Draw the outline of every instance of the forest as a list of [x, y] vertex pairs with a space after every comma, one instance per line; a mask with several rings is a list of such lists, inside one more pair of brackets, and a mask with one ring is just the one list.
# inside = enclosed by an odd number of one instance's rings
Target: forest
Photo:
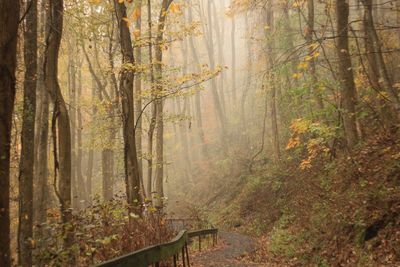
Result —
[[[0, 267], [23, 266], [231, 266], [353, 266], [357, 267], [400, 266], [400, 0], [0, 0]], [[148, 252], [148, 257], [137, 264], [132, 258]]]

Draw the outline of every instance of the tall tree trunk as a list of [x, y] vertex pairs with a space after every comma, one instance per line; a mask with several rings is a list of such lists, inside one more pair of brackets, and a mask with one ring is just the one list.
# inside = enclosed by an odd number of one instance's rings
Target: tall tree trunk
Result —
[[[251, 41], [246, 42], [247, 54], [247, 73], [246, 82], [243, 94], [241, 98], [240, 108], [241, 114], [241, 119], [242, 127], [243, 129], [247, 129], [247, 125], [246, 106], [246, 101], [250, 88], [252, 76], [253, 62], [252, 58], [253, 54], [251, 45]], [[249, 20], [247, 12], [245, 15], [245, 28], [247, 31], [247, 35], [250, 31], [249, 30]], [[244, 133], [243, 135], [244, 139], [246, 136]], [[243, 142], [246, 143], [248, 142]]]
[[15, 92], [15, 84], [16, 80], [15, 73], [16, 68], [17, 36], [19, 13], [19, 1], [0, 0], [0, 91], [0, 187], [2, 190], [0, 197], [0, 266], [8, 267], [11, 265], [10, 256], [10, 217], [9, 213], [10, 209], [10, 151], [12, 119], [12, 115], [14, 106]]
[[72, 220], [71, 203], [71, 131], [68, 111], [58, 82], [58, 59], [63, 27], [63, 0], [51, 0], [49, 6], [49, 14], [48, 21], [49, 25], [46, 37], [45, 72], [45, 82], [54, 106], [52, 124], [52, 132], [54, 140], [53, 145], [54, 145], [55, 177], [56, 179], [59, 172], [58, 186], [54, 184], [55, 191], [60, 202], [61, 219], [64, 224], [64, 245], [67, 250], [73, 245], [74, 234], [73, 230], [69, 224]]
[[[100, 77], [99, 71], [100, 67], [99, 63], [96, 70], [95, 67], [87, 52], [84, 44], [82, 44], [82, 49], [87, 61], [90, 73], [95, 84], [92, 84], [93, 88], [93, 99], [97, 95], [99, 102], [103, 104], [106, 103], [105, 109], [107, 110], [108, 116], [111, 120], [108, 128], [106, 144], [102, 144], [106, 146], [106, 147], [102, 149], [101, 155], [102, 167], [102, 188], [103, 198], [106, 202], [113, 198], [113, 174], [114, 162], [113, 158], [114, 153], [112, 148], [114, 141], [116, 132], [114, 128], [114, 123], [115, 111], [113, 106], [115, 94], [118, 90], [115, 86], [116, 83], [114, 74], [111, 74], [111, 90], [108, 94], [105, 82], [106, 77]], [[113, 29], [111, 33], [108, 54], [109, 52], [109, 61], [111, 69], [114, 70], [112, 38], [113, 40]], [[97, 41], [97, 38], [94, 38], [93, 49], [95, 57], [95, 60], [98, 64], [99, 60]], [[97, 110], [93, 109], [93, 115], [97, 114]]]
[[18, 261], [21, 266], [32, 266], [32, 260], [33, 216], [33, 196], [34, 154], [36, 103], [37, 69], [37, 0], [31, 0], [26, 7], [28, 9], [25, 20], [24, 43], [24, 58], [25, 68], [24, 91], [23, 116], [21, 139], [21, 154], [19, 180], [19, 215], [18, 250], [19, 248]]
[[232, 85], [231, 83], [232, 97], [232, 104], [234, 109], [236, 109], [237, 101], [237, 94], [236, 89], [237, 91], [236, 84], [236, 37], [236, 23], [234, 15], [231, 19], [231, 55], [232, 59], [231, 72], [231, 79]]
[[156, 105], [154, 100], [155, 98], [155, 93], [154, 89], [155, 81], [153, 63], [153, 55], [152, 32], [152, 16], [151, 12], [152, 12], [151, 0], [148, 0], [147, 4], [148, 26], [148, 34], [149, 40], [148, 47], [150, 71], [151, 93], [152, 101], [151, 108], [150, 123], [148, 133], [148, 154], [147, 183], [146, 189], [147, 193], [147, 198], [150, 199], [152, 198], [152, 185], [153, 181], [152, 177], [153, 173], [153, 139], [156, 121]]
[[276, 101], [276, 81], [274, 70], [273, 70], [275, 62], [274, 52], [275, 50], [274, 38], [269, 35], [273, 33], [275, 25], [274, 17], [273, 6], [272, 0], [270, 0], [267, 4], [265, 17], [268, 30], [266, 30], [267, 48], [267, 63], [269, 83], [270, 95], [270, 101], [269, 105], [271, 108], [271, 120], [272, 140], [274, 156], [275, 161], [278, 162], [281, 157], [280, 152], [279, 137], [277, 112]]
[[[204, 134], [202, 117], [201, 108], [201, 101], [200, 90], [197, 90], [195, 94], [195, 103], [196, 115], [197, 129], [201, 145], [203, 157], [207, 157], [208, 155], [208, 149]], [[200, 73], [200, 62], [195, 46], [194, 41], [192, 36], [190, 36], [189, 39], [189, 45], [191, 52], [192, 55], [195, 61], [196, 66], [195, 70]], [[189, 23], [193, 22], [192, 10], [190, 7], [188, 11]]]
[[[218, 91], [216, 80], [214, 77], [211, 81], [211, 91], [212, 91], [214, 107], [216, 111], [216, 116], [221, 128], [221, 142], [224, 152], [226, 149], [226, 138], [227, 134], [226, 129], [226, 122], [224, 110], [221, 101]], [[212, 26], [212, 21], [211, 4], [210, 0], [207, 0], [207, 11], [208, 19], [207, 23], [209, 28], [203, 27], [204, 35], [204, 39], [207, 50], [210, 66], [211, 70], [215, 70], [215, 65], [214, 44]], [[202, 21], [205, 21], [204, 14], [201, 14], [202, 18], [201, 17]]]
[[[163, 132], [164, 134], [163, 112], [163, 108], [164, 102], [163, 98], [159, 96], [155, 99], [156, 109], [156, 159], [155, 182], [155, 187], [153, 201], [154, 205], [159, 209], [163, 209], [163, 202], [164, 194], [163, 183], [164, 161]], [[159, 16], [159, 18], [156, 38], [155, 57], [155, 65], [154, 67], [155, 71], [156, 85], [157, 83], [156, 89], [159, 94], [162, 94], [163, 90], [162, 81], [162, 75], [163, 45], [163, 40], [166, 18], [169, 7], [173, 0], [163, 0]]]
[[[215, 78], [211, 80], [214, 104], [221, 127], [222, 133], [222, 144], [225, 146], [226, 129], [225, 124], [226, 121], [225, 114], [218, 91], [216, 80]], [[212, 22], [213, 24], [211, 9], [211, 1], [207, 0], [208, 25], [208, 40], [206, 40], [206, 45], [208, 53], [210, 64], [210, 68], [215, 71], [215, 57], [214, 50], [215, 52], [214, 45], [213, 30]]]
[[[224, 41], [224, 25], [218, 21], [218, 16], [216, 11], [217, 9], [214, 1], [210, 1], [207, 3], [211, 4], [211, 6], [212, 14], [209, 14], [209, 16], [213, 16], [214, 25], [210, 24], [211, 30], [210, 28], [211, 32], [214, 27], [216, 34], [215, 33], [216, 38], [217, 47], [218, 55], [218, 63], [220, 66], [224, 66], [224, 55], [223, 51]], [[222, 108], [223, 106], [223, 111], [225, 115], [225, 119], [227, 119], [226, 116], [227, 105], [225, 100], [224, 81], [225, 74], [222, 70], [218, 78], [218, 89], [220, 93]], [[212, 35], [212, 31], [210, 34]], [[227, 123], [227, 121], [224, 122]]]
[[339, 76], [341, 84], [341, 100], [343, 108], [342, 114], [347, 143], [349, 148], [351, 148], [357, 143], [358, 137], [356, 125], [355, 103], [356, 101], [356, 90], [354, 80], [352, 65], [348, 41], [348, 28], [349, 6], [346, 0], [337, 0], [336, 3], [337, 25], [337, 53], [339, 60]]
[[319, 91], [318, 85], [318, 81], [316, 73], [316, 67], [314, 58], [315, 48], [313, 48], [312, 43], [313, 45], [314, 23], [315, 18], [314, 13], [314, 0], [307, 0], [307, 6], [308, 12], [307, 21], [307, 25], [305, 37], [307, 43], [309, 47], [309, 55], [310, 59], [309, 61], [310, 67], [309, 72], [311, 77], [312, 89], [312, 93], [314, 96], [317, 104], [317, 108], [321, 111], [324, 107], [324, 106], [321, 94]]
[[[192, 180], [191, 173], [191, 165], [189, 151], [188, 139], [187, 135], [186, 124], [184, 120], [180, 120], [179, 123], [179, 135], [180, 139], [179, 141], [182, 145], [182, 158], [183, 166], [185, 173], [186, 179]], [[185, 98], [184, 102], [184, 106], [182, 110], [180, 100], [181, 99], [177, 98], [176, 99], [178, 114], [181, 115], [185, 116], [186, 114], [186, 110], [187, 102]], [[183, 181], [187, 183], [187, 180]]]
[[77, 101], [75, 101], [76, 105], [77, 123], [77, 152], [76, 167], [75, 165], [76, 171], [76, 179], [79, 183], [78, 194], [80, 199], [85, 201], [82, 207], [86, 207], [88, 204], [87, 194], [85, 181], [83, 177], [82, 170], [83, 153], [82, 148], [82, 136], [83, 126], [82, 115], [81, 104], [79, 101], [82, 97], [82, 60], [79, 65], [77, 65], [78, 70], [77, 75], [77, 83], [78, 81], [77, 90]]
[[[37, 204], [34, 210], [37, 214], [37, 224], [41, 225], [47, 221], [47, 208], [48, 206], [47, 201], [49, 193], [48, 180], [48, 143], [49, 121], [49, 95], [45, 86], [44, 65], [45, 42], [42, 41], [40, 47], [40, 53], [38, 61], [38, 88], [40, 101], [37, 110], [36, 136], [35, 145], [37, 145], [36, 153], [35, 174], [37, 189], [35, 192], [37, 196], [35, 199]], [[41, 3], [41, 7], [40, 36], [39, 40], [45, 40], [46, 28], [46, 10], [45, 12], [46, 1], [44, 0]], [[43, 228], [38, 228], [38, 238], [36, 239], [42, 240], [43, 232]]]
[[400, 100], [395, 88], [394, 88], [390, 77], [389, 76], [385, 61], [384, 60], [382, 50], [382, 45], [379, 37], [375, 28], [374, 22], [373, 11], [373, 5], [372, 0], [362, 0], [365, 10], [364, 16], [367, 39], [369, 37], [370, 47], [374, 50], [370, 52], [373, 54], [369, 57], [375, 57], [374, 62], [378, 63], [377, 66], [379, 78], [378, 80], [381, 84], [381, 86], [386, 92], [390, 101], [390, 104], [393, 109], [395, 114], [397, 114], [397, 119], [400, 119]]
[[[134, 72], [130, 69], [126, 68], [121, 71], [120, 78], [120, 94], [122, 107], [124, 150], [125, 176], [126, 189], [127, 197], [127, 201], [132, 211], [141, 214], [140, 180], [138, 163], [135, 136], [134, 105], [133, 92]], [[125, 4], [120, 2], [119, 0], [114, 0], [115, 9], [120, 33], [120, 42], [122, 54], [122, 62], [124, 65], [129, 64], [135, 64], [131, 38], [128, 25], [123, 19], [127, 17]]]
[[68, 55], [69, 55], [68, 62], [68, 85], [69, 101], [70, 103], [68, 111], [70, 119], [71, 135], [71, 164], [72, 168], [71, 172], [72, 194], [72, 205], [75, 210], [79, 209], [80, 200], [78, 192], [78, 183], [76, 175], [76, 102], [75, 104], [76, 96], [76, 81], [75, 50], [73, 44], [69, 44]]
[[[187, 124], [187, 120], [188, 116], [190, 117], [189, 105], [190, 105], [189, 101], [188, 96], [184, 96], [183, 110], [181, 110], [180, 105], [180, 98], [177, 99], [179, 114], [184, 116], [184, 120], [180, 121], [180, 125], [181, 137], [182, 135], [181, 141], [183, 145], [184, 164], [188, 174], [186, 177], [190, 182], [192, 179], [191, 170], [192, 172], [191, 156], [189, 152], [189, 136]], [[182, 48], [183, 66], [182, 70], [185, 77], [187, 75], [188, 61], [188, 48], [187, 41], [183, 40]], [[172, 50], [170, 50], [170, 51], [172, 55]], [[173, 56], [170, 57], [173, 58]]]
[[[138, 155], [138, 159], [139, 173], [141, 180], [141, 191], [144, 187], [143, 174], [142, 145], [142, 117], [141, 115], [139, 119], [138, 117], [137, 127], [135, 131], [136, 135], [136, 144]], [[141, 114], [142, 106], [142, 79], [141, 75], [137, 75], [135, 82], [135, 111], [137, 117]], [[142, 16], [141, 14], [142, 10], [142, 0], [135, 0], [135, 9], [134, 13], [135, 19], [135, 34], [136, 40], [140, 40], [141, 36], [141, 32]], [[142, 63], [142, 50], [140, 46], [135, 47], [135, 53], [136, 63], [139, 67]], [[145, 193], [143, 191], [143, 196]]]

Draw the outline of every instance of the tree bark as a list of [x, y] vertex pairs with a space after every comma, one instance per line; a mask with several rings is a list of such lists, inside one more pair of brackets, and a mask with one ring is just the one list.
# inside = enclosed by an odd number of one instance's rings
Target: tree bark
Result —
[[23, 266], [32, 266], [33, 211], [33, 197], [34, 153], [36, 102], [37, 70], [37, 0], [33, 0], [26, 4], [27, 12], [25, 19], [24, 36], [24, 57], [25, 69], [24, 90], [23, 113], [23, 117], [21, 139], [21, 154], [19, 180], [19, 205], [18, 250], [19, 250], [18, 259], [19, 264]]
[[80, 199], [86, 201], [80, 206], [87, 207], [88, 205], [87, 193], [85, 181], [82, 172], [82, 163], [83, 159], [82, 140], [83, 122], [82, 116], [81, 103], [79, 103], [79, 100], [82, 99], [82, 60], [77, 66], [78, 70], [77, 71], [77, 101], [75, 101], [76, 105], [77, 125], [77, 152], [76, 167], [75, 165], [76, 171], [76, 177], [79, 184], [78, 192]]
[[342, 114], [347, 144], [350, 149], [358, 142], [358, 137], [356, 123], [355, 105], [356, 99], [356, 91], [351, 59], [349, 50], [348, 37], [348, 27], [349, 7], [346, 0], [337, 0], [336, 3], [337, 25], [337, 53], [339, 60], [339, 77], [341, 85], [341, 101], [343, 108]]
[[163, 112], [163, 108], [164, 102], [163, 98], [161, 98], [163, 90], [162, 79], [162, 61], [163, 57], [162, 46], [163, 39], [166, 19], [168, 9], [173, 0], [163, 0], [159, 16], [159, 18], [156, 38], [155, 57], [155, 66], [154, 66], [156, 82], [156, 89], [159, 95], [157, 97], [155, 101], [156, 107], [156, 159], [155, 182], [155, 188], [153, 198], [153, 202], [156, 208], [161, 209], [163, 208], [163, 202], [164, 194], [163, 183], [164, 161], [163, 132], [164, 134]]
[[[47, 200], [49, 199], [48, 172], [48, 144], [49, 122], [49, 95], [45, 85], [44, 68], [45, 46], [45, 41], [46, 29], [48, 26], [46, 23], [47, 12], [45, 8], [47, 1], [43, 0], [41, 3], [40, 27], [39, 28], [40, 36], [37, 40], [41, 40], [40, 45], [38, 63], [38, 83], [37, 87], [38, 95], [37, 117], [35, 143], [37, 147], [35, 150], [36, 159], [34, 171], [35, 173], [35, 184], [37, 185], [36, 190], [34, 193], [35, 199], [35, 205], [34, 212], [36, 212], [36, 225], [43, 225], [47, 220], [47, 209], [49, 205]], [[43, 227], [39, 227], [35, 240], [40, 240], [42, 243], [45, 239], [44, 236], [45, 232]]]
[[[138, 158], [139, 174], [141, 178], [141, 190], [143, 187], [143, 176], [142, 143], [142, 117], [141, 115], [139, 119], [138, 117], [137, 127], [135, 131], [136, 137], [136, 143]], [[135, 82], [135, 112], [137, 116], [141, 113], [142, 107], [142, 79], [141, 75], [137, 75]], [[142, 10], [142, 0], [135, 0], [135, 27], [136, 35], [135, 33], [136, 40], [140, 40], [141, 36], [141, 30], [142, 18], [141, 14]], [[136, 63], [139, 67], [142, 63], [142, 50], [140, 45], [135, 48], [135, 55]], [[143, 196], [145, 193], [143, 191]]]
[[124, 151], [125, 174], [125, 178], [127, 198], [128, 205], [130, 206], [131, 211], [141, 214], [140, 180], [135, 137], [134, 104], [133, 93], [134, 73], [131, 67], [135, 64], [131, 38], [128, 25], [123, 19], [127, 17], [125, 4], [118, 1], [120, 0], [114, 0], [116, 13], [120, 34], [120, 41], [122, 56], [123, 68], [120, 75], [120, 93], [122, 108]]
[[17, 35], [19, 15], [19, 1], [0, 0], [0, 188], [3, 188], [0, 197], [0, 266], [8, 267], [11, 265], [10, 256], [10, 190], [10, 152], [12, 115], [14, 107], [15, 92], [15, 86], [16, 80], [15, 76], [17, 57], [16, 59], [17, 47]]
[[268, 30], [266, 30], [267, 46], [267, 58], [268, 74], [269, 82], [270, 86], [268, 86], [270, 90], [270, 101], [269, 105], [271, 108], [271, 121], [272, 139], [273, 151], [275, 162], [279, 161], [281, 157], [280, 150], [279, 138], [278, 123], [277, 113], [276, 98], [276, 87], [275, 74], [273, 69], [275, 62], [274, 53], [275, 49], [274, 38], [270, 36], [270, 33], [274, 31], [275, 23], [274, 19], [273, 4], [271, 0], [267, 3], [266, 12], [266, 25], [268, 26]]
[[148, 156], [147, 163], [148, 161], [147, 176], [147, 187], [146, 185], [147, 197], [148, 199], [152, 199], [152, 185], [153, 181], [152, 177], [153, 173], [153, 139], [156, 121], [156, 105], [154, 99], [156, 98], [154, 89], [155, 81], [153, 63], [153, 54], [152, 33], [152, 17], [151, 10], [152, 12], [151, 0], [148, 0], [147, 4], [148, 24], [148, 34], [149, 40], [148, 46], [150, 74], [151, 90], [151, 95], [152, 101], [151, 108], [150, 123], [148, 133]]
[[317, 104], [317, 108], [321, 111], [324, 107], [324, 105], [322, 97], [317, 85], [318, 84], [318, 80], [316, 72], [316, 66], [313, 54], [315, 52], [313, 47], [312, 46], [313, 42], [314, 26], [315, 15], [314, 17], [314, 0], [307, 0], [307, 7], [308, 11], [307, 20], [307, 25], [305, 37], [307, 43], [309, 47], [308, 52], [309, 50], [309, 55], [310, 59], [309, 61], [310, 67], [309, 72], [311, 77], [312, 89], [312, 94], [313, 94]]
[[382, 46], [381, 42], [374, 25], [373, 8], [372, 10], [373, 5], [372, 0], [362, 0], [365, 9], [364, 16], [364, 22], [366, 33], [366, 37], [372, 51], [369, 51], [373, 54], [369, 55], [370, 61], [374, 57], [375, 64], [377, 63], [376, 69], [378, 70], [378, 74], [379, 78], [378, 81], [382, 87], [386, 92], [390, 101], [389, 103], [393, 110], [396, 115], [397, 119], [400, 119], [400, 100], [398, 95], [395, 89], [389, 76], [385, 61], [384, 60], [382, 52]]
[[70, 119], [71, 135], [71, 167], [72, 165], [71, 173], [72, 195], [72, 205], [75, 210], [79, 209], [80, 200], [78, 190], [79, 183], [77, 179], [76, 172], [76, 110], [76, 78], [75, 53], [74, 44], [69, 43], [68, 46], [68, 80], [69, 106], [68, 111]]
[[[52, 132], [54, 140], [53, 145], [54, 145], [55, 181], [59, 172], [58, 187], [54, 183], [54, 188], [57, 196], [60, 202], [60, 208], [62, 221], [64, 225], [64, 245], [67, 250], [73, 245], [74, 235], [73, 228], [68, 224], [72, 221], [71, 200], [71, 131], [68, 111], [58, 82], [58, 59], [63, 27], [63, 0], [53, 0], [49, 2], [49, 14], [48, 21], [49, 25], [46, 37], [45, 70], [45, 83], [52, 100], [54, 106], [52, 124]], [[73, 261], [71, 256], [71, 263]]]

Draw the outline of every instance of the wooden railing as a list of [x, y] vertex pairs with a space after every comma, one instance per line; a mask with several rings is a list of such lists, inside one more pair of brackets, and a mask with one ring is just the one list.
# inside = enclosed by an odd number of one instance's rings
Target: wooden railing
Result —
[[[168, 266], [172, 263], [174, 267], [178, 266], [178, 261], [182, 261], [182, 267], [190, 266], [189, 253], [188, 245], [194, 237], [198, 237], [199, 243], [199, 248], [201, 251], [201, 241], [203, 237], [210, 236], [212, 237], [212, 242], [213, 246], [217, 243], [218, 229], [214, 228], [204, 229], [193, 231], [181, 230], [174, 239], [169, 242], [148, 247], [142, 249], [131, 253], [108, 261], [95, 266], [100, 267], [147, 267], [150, 265], [154, 265], [157, 267], [164, 266]], [[166, 265], [161, 265], [162, 262], [166, 262]]]

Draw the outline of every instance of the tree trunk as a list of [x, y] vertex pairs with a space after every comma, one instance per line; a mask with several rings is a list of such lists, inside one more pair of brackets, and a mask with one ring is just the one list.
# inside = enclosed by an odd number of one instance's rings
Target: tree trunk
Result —
[[[185, 178], [191, 180], [192, 180], [191, 173], [191, 165], [189, 151], [188, 139], [186, 127], [186, 124], [184, 120], [180, 120], [179, 123], [179, 136], [180, 138], [179, 142], [181, 142], [182, 146], [182, 152], [183, 158], [182, 156], [183, 167], [185, 171]], [[181, 107], [180, 98], [176, 99], [177, 104], [178, 114], [186, 117], [186, 111], [187, 101], [185, 98], [184, 102], [184, 106], [182, 110]], [[184, 181], [187, 182], [187, 180]]]
[[[217, 48], [218, 54], [218, 63], [220, 66], [224, 66], [224, 52], [223, 54], [224, 38], [223, 34], [224, 32], [224, 26], [222, 22], [220, 26], [220, 24], [218, 20], [218, 16], [216, 10], [215, 2], [214, 1], [210, 1], [207, 3], [211, 4], [212, 15], [208, 14], [209, 16], [213, 16], [214, 20], [214, 25], [208, 25], [211, 27], [210, 30], [210, 35], [212, 35], [212, 28], [214, 28], [216, 33], [215, 35], [216, 37]], [[224, 79], [225, 75], [224, 70], [222, 70], [219, 75], [218, 80], [218, 89], [220, 94], [223, 111], [225, 115], [225, 120], [227, 119], [226, 116], [227, 105], [225, 99], [224, 83]], [[226, 125], [227, 121], [225, 121]]]
[[37, 0], [32, 0], [27, 6], [28, 11], [25, 20], [24, 43], [24, 58], [25, 68], [24, 91], [23, 116], [21, 139], [21, 154], [19, 180], [19, 220], [18, 247], [19, 253], [18, 261], [21, 266], [32, 266], [32, 260], [33, 216], [33, 196], [34, 154], [36, 103], [37, 69]]
[[348, 147], [351, 148], [357, 143], [358, 137], [356, 125], [356, 116], [355, 111], [356, 93], [352, 65], [349, 48], [348, 39], [348, 27], [349, 7], [346, 0], [337, 0], [336, 3], [337, 25], [337, 52], [339, 60], [339, 77], [341, 84], [341, 100], [343, 108], [342, 114], [347, 143]]
[[[34, 193], [38, 196], [35, 199], [36, 203], [34, 211], [36, 212], [37, 224], [41, 225], [47, 221], [47, 208], [48, 206], [47, 201], [49, 193], [48, 180], [48, 143], [49, 121], [49, 95], [45, 86], [44, 67], [44, 59], [45, 47], [44, 49], [45, 42], [41, 41], [40, 52], [38, 63], [38, 87], [40, 103], [37, 107], [37, 116], [35, 144], [37, 146], [36, 151], [35, 174], [37, 189]], [[40, 36], [39, 40], [43, 40], [45, 39], [46, 29], [46, 13], [45, 9], [46, 1], [41, 1], [41, 8]], [[38, 228], [38, 240], [43, 240], [43, 228]]]
[[[163, 135], [164, 131], [163, 116], [163, 109], [164, 101], [160, 94], [155, 101], [156, 107], [156, 159], [155, 182], [155, 188], [153, 198], [153, 202], [156, 208], [161, 209], [163, 208], [163, 200], [164, 196], [163, 183], [164, 159]], [[158, 93], [162, 94], [163, 90], [162, 81], [162, 61], [163, 57], [162, 46], [163, 38], [167, 13], [169, 7], [173, 0], [163, 0], [160, 12], [157, 32], [156, 39], [155, 58], [156, 62], [154, 67], [155, 71], [156, 85], [157, 83], [156, 89]]]
[[[139, 173], [141, 180], [141, 191], [143, 187], [143, 176], [142, 143], [142, 115], [137, 120], [137, 127], [135, 131], [136, 137], [136, 144], [138, 156]], [[135, 112], [138, 117], [141, 113], [142, 107], [142, 79], [141, 75], [137, 76], [135, 82]], [[135, 36], [138, 41], [141, 37], [141, 24], [142, 18], [141, 14], [142, 10], [142, 0], [135, 0], [135, 12], [134, 10], [135, 17], [135, 29], [136, 33]], [[135, 53], [136, 63], [139, 67], [142, 63], [142, 54], [141, 47], [139, 46], [135, 48]], [[145, 193], [143, 191], [143, 196]]]
[[[134, 74], [132, 70], [126, 67], [121, 71], [120, 78], [120, 93], [122, 108], [124, 151], [125, 175], [126, 190], [127, 196], [127, 201], [132, 211], [141, 214], [140, 180], [136, 146], [135, 134], [134, 107], [133, 90]], [[114, 0], [115, 9], [120, 32], [120, 42], [122, 54], [122, 63], [126, 65], [129, 64], [134, 64], [134, 58], [131, 37], [127, 23], [123, 19], [127, 17], [125, 4], [118, 1], [120, 0]]]
[[113, 182], [112, 178], [113, 174], [113, 157], [112, 150], [110, 149], [106, 149], [102, 150], [102, 173], [103, 177], [102, 181], [103, 181], [102, 185], [103, 197], [104, 201], [108, 201], [112, 200], [113, 196], [113, 186], [112, 182]]
[[15, 84], [16, 80], [15, 76], [16, 64], [17, 40], [17, 35], [19, 15], [19, 1], [0, 0], [0, 91], [0, 187], [3, 191], [0, 195], [0, 266], [8, 267], [11, 265], [10, 256], [10, 217], [9, 213], [10, 209], [10, 152], [12, 115], [14, 106], [15, 92]]
[[[156, 119], [156, 105], [154, 101], [155, 97], [154, 87], [155, 83], [154, 71], [153, 64], [153, 46], [151, 41], [149, 41], [148, 46], [149, 52], [148, 50], [149, 56], [150, 73], [151, 91], [151, 95], [152, 99], [151, 108], [150, 123], [148, 133], [148, 156], [147, 163], [148, 161], [147, 176], [147, 187], [146, 185], [147, 197], [148, 199], [152, 199], [152, 185], [153, 181], [152, 177], [153, 173], [153, 139], [155, 127]], [[147, 6], [148, 22], [148, 30], [149, 40], [152, 40], [152, 25], [151, 4], [151, 0], [148, 0]]]
[[[243, 129], [247, 130], [247, 126], [246, 105], [246, 99], [248, 95], [250, 89], [252, 73], [253, 66], [253, 62], [252, 58], [253, 54], [251, 45], [250, 41], [246, 43], [247, 53], [247, 65], [246, 63], [247, 73], [246, 82], [243, 94], [241, 98], [240, 108], [241, 116], [242, 129]], [[249, 20], [247, 12], [245, 15], [245, 29], [247, 29], [247, 34], [250, 32], [249, 27]], [[242, 134], [243, 138], [246, 138], [246, 134]], [[247, 144], [247, 139], [246, 142], [242, 142]]]
[[83, 151], [82, 150], [82, 139], [83, 123], [82, 118], [81, 103], [79, 103], [79, 100], [82, 99], [82, 63], [78, 66], [78, 75], [77, 79], [78, 83], [77, 90], [77, 103], [76, 101], [77, 106], [76, 110], [77, 114], [77, 152], [76, 171], [77, 181], [79, 181], [79, 192], [80, 199], [85, 201], [82, 207], [87, 207], [88, 203], [87, 202], [87, 194], [85, 182], [82, 172]]
[[270, 94], [270, 101], [269, 105], [271, 108], [271, 121], [272, 139], [274, 156], [275, 162], [279, 161], [281, 157], [280, 152], [279, 138], [278, 123], [276, 101], [276, 87], [275, 74], [273, 69], [275, 62], [274, 53], [275, 49], [274, 38], [268, 35], [274, 31], [275, 23], [274, 19], [273, 4], [271, 0], [267, 4], [265, 17], [268, 30], [266, 30], [267, 48], [267, 63]]
[[[189, 152], [189, 136], [187, 124], [187, 118], [190, 117], [189, 105], [190, 105], [189, 101], [188, 96], [184, 96], [183, 110], [181, 110], [180, 103], [180, 99], [177, 97], [178, 109], [179, 114], [184, 116], [184, 120], [180, 121], [179, 127], [181, 134], [181, 140], [183, 147], [183, 158], [184, 166], [187, 170], [187, 175], [185, 178], [192, 182], [192, 178], [191, 171], [192, 171], [191, 156]], [[187, 76], [188, 58], [188, 48], [187, 41], [183, 39], [182, 52], [183, 61], [182, 72], [183, 76]], [[169, 51], [172, 53], [172, 50]], [[173, 56], [170, 57], [173, 58]]]
[[[89, 70], [95, 83], [93, 89], [93, 98], [97, 95], [98, 101], [102, 104], [106, 103], [105, 108], [111, 121], [107, 131], [107, 137], [105, 148], [102, 148], [101, 155], [102, 165], [102, 190], [103, 200], [110, 201], [113, 197], [113, 183], [114, 153], [112, 147], [115, 137], [114, 120], [115, 114], [113, 104], [115, 96], [115, 91], [119, 91], [112, 84], [110, 92], [108, 94], [105, 82], [106, 77], [99, 77], [99, 72], [100, 66], [98, 65], [96, 71], [83, 43], [82, 48], [89, 66]], [[109, 52], [109, 58], [111, 70], [114, 66], [112, 52], [113, 54], [112, 40], [112, 36], [110, 37]], [[99, 62], [97, 39], [95, 37], [93, 47], [96, 62]], [[111, 84], [115, 83], [112, 79], [116, 78], [111, 75]], [[97, 114], [97, 110], [94, 110], [93, 114]]]
[[318, 81], [316, 73], [316, 67], [314, 57], [315, 48], [313, 48], [312, 43], [313, 45], [314, 23], [314, 0], [307, 0], [307, 6], [308, 12], [307, 21], [307, 25], [305, 37], [307, 43], [309, 47], [309, 55], [310, 59], [309, 61], [310, 67], [309, 72], [311, 77], [312, 89], [312, 93], [314, 96], [317, 104], [317, 108], [321, 111], [324, 107], [324, 106], [321, 94], [319, 91], [318, 85]]
[[382, 52], [382, 46], [381, 42], [374, 25], [374, 22], [372, 6], [372, 0], [362, 0], [365, 9], [364, 20], [366, 30], [367, 38], [369, 38], [370, 47], [374, 50], [370, 52], [373, 54], [369, 57], [375, 57], [374, 61], [377, 63], [377, 66], [379, 78], [378, 80], [383, 88], [386, 92], [390, 101], [390, 104], [395, 113], [397, 118], [400, 119], [400, 100], [398, 95], [395, 89], [389, 76], [385, 61], [384, 60]]
[[51, 0], [49, 6], [49, 14], [48, 21], [49, 25], [46, 37], [45, 72], [45, 82], [54, 106], [52, 124], [52, 132], [54, 140], [54, 144], [55, 180], [59, 171], [58, 189], [56, 184], [54, 184], [55, 191], [60, 203], [61, 218], [64, 225], [64, 245], [67, 250], [73, 245], [74, 231], [68, 224], [72, 221], [71, 202], [71, 131], [68, 111], [58, 82], [58, 59], [61, 40], [63, 27], [63, 0]]
[[[201, 145], [203, 157], [207, 157], [208, 155], [208, 149], [204, 134], [202, 117], [201, 108], [201, 99], [200, 92], [198, 89], [195, 94], [195, 103], [196, 115], [197, 129]], [[194, 41], [192, 36], [190, 36], [189, 39], [189, 46], [196, 65], [196, 71], [200, 73], [200, 63], [201, 65], [195, 46]], [[192, 10], [193, 9], [189, 8], [188, 13], [189, 19], [189, 23], [193, 22]]]
[[236, 109], [237, 102], [236, 81], [236, 32], [236, 24], [235, 17], [231, 17], [231, 46], [232, 44], [231, 51], [232, 62], [231, 71], [231, 78], [232, 82], [231, 86], [232, 94], [232, 101], [233, 109]]
[[72, 168], [71, 172], [72, 194], [72, 205], [75, 210], [79, 209], [80, 200], [78, 190], [79, 183], [76, 176], [76, 115], [76, 74], [75, 57], [76, 57], [74, 48], [73, 44], [69, 44], [68, 55], [69, 55], [68, 62], [68, 81], [69, 103], [70, 103], [68, 111], [69, 112], [71, 132], [71, 164]]
[[[221, 128], [221, 142], [224, 152], [226, 148], [226, 135], [227, 137], [226, 128], [226, 123], [225, 114], [222, 106], [220, 97], [218, 91], [216, 80], [214, 77], [211, 81], [211, 91], [212, 91], [214, 107], [216, 111], [216, 116]], [[207, 0], [208, 25], [208, 29], [203, 28], [204, 34], [204, 39], [210, 64], [211, 70], [215, 70], [215, 63], [213, 34], [212, 27], [212, 23], [211, 4], [210, 0]], [[202, 13], [202, 19], [204, 22], [204, 16]]]

